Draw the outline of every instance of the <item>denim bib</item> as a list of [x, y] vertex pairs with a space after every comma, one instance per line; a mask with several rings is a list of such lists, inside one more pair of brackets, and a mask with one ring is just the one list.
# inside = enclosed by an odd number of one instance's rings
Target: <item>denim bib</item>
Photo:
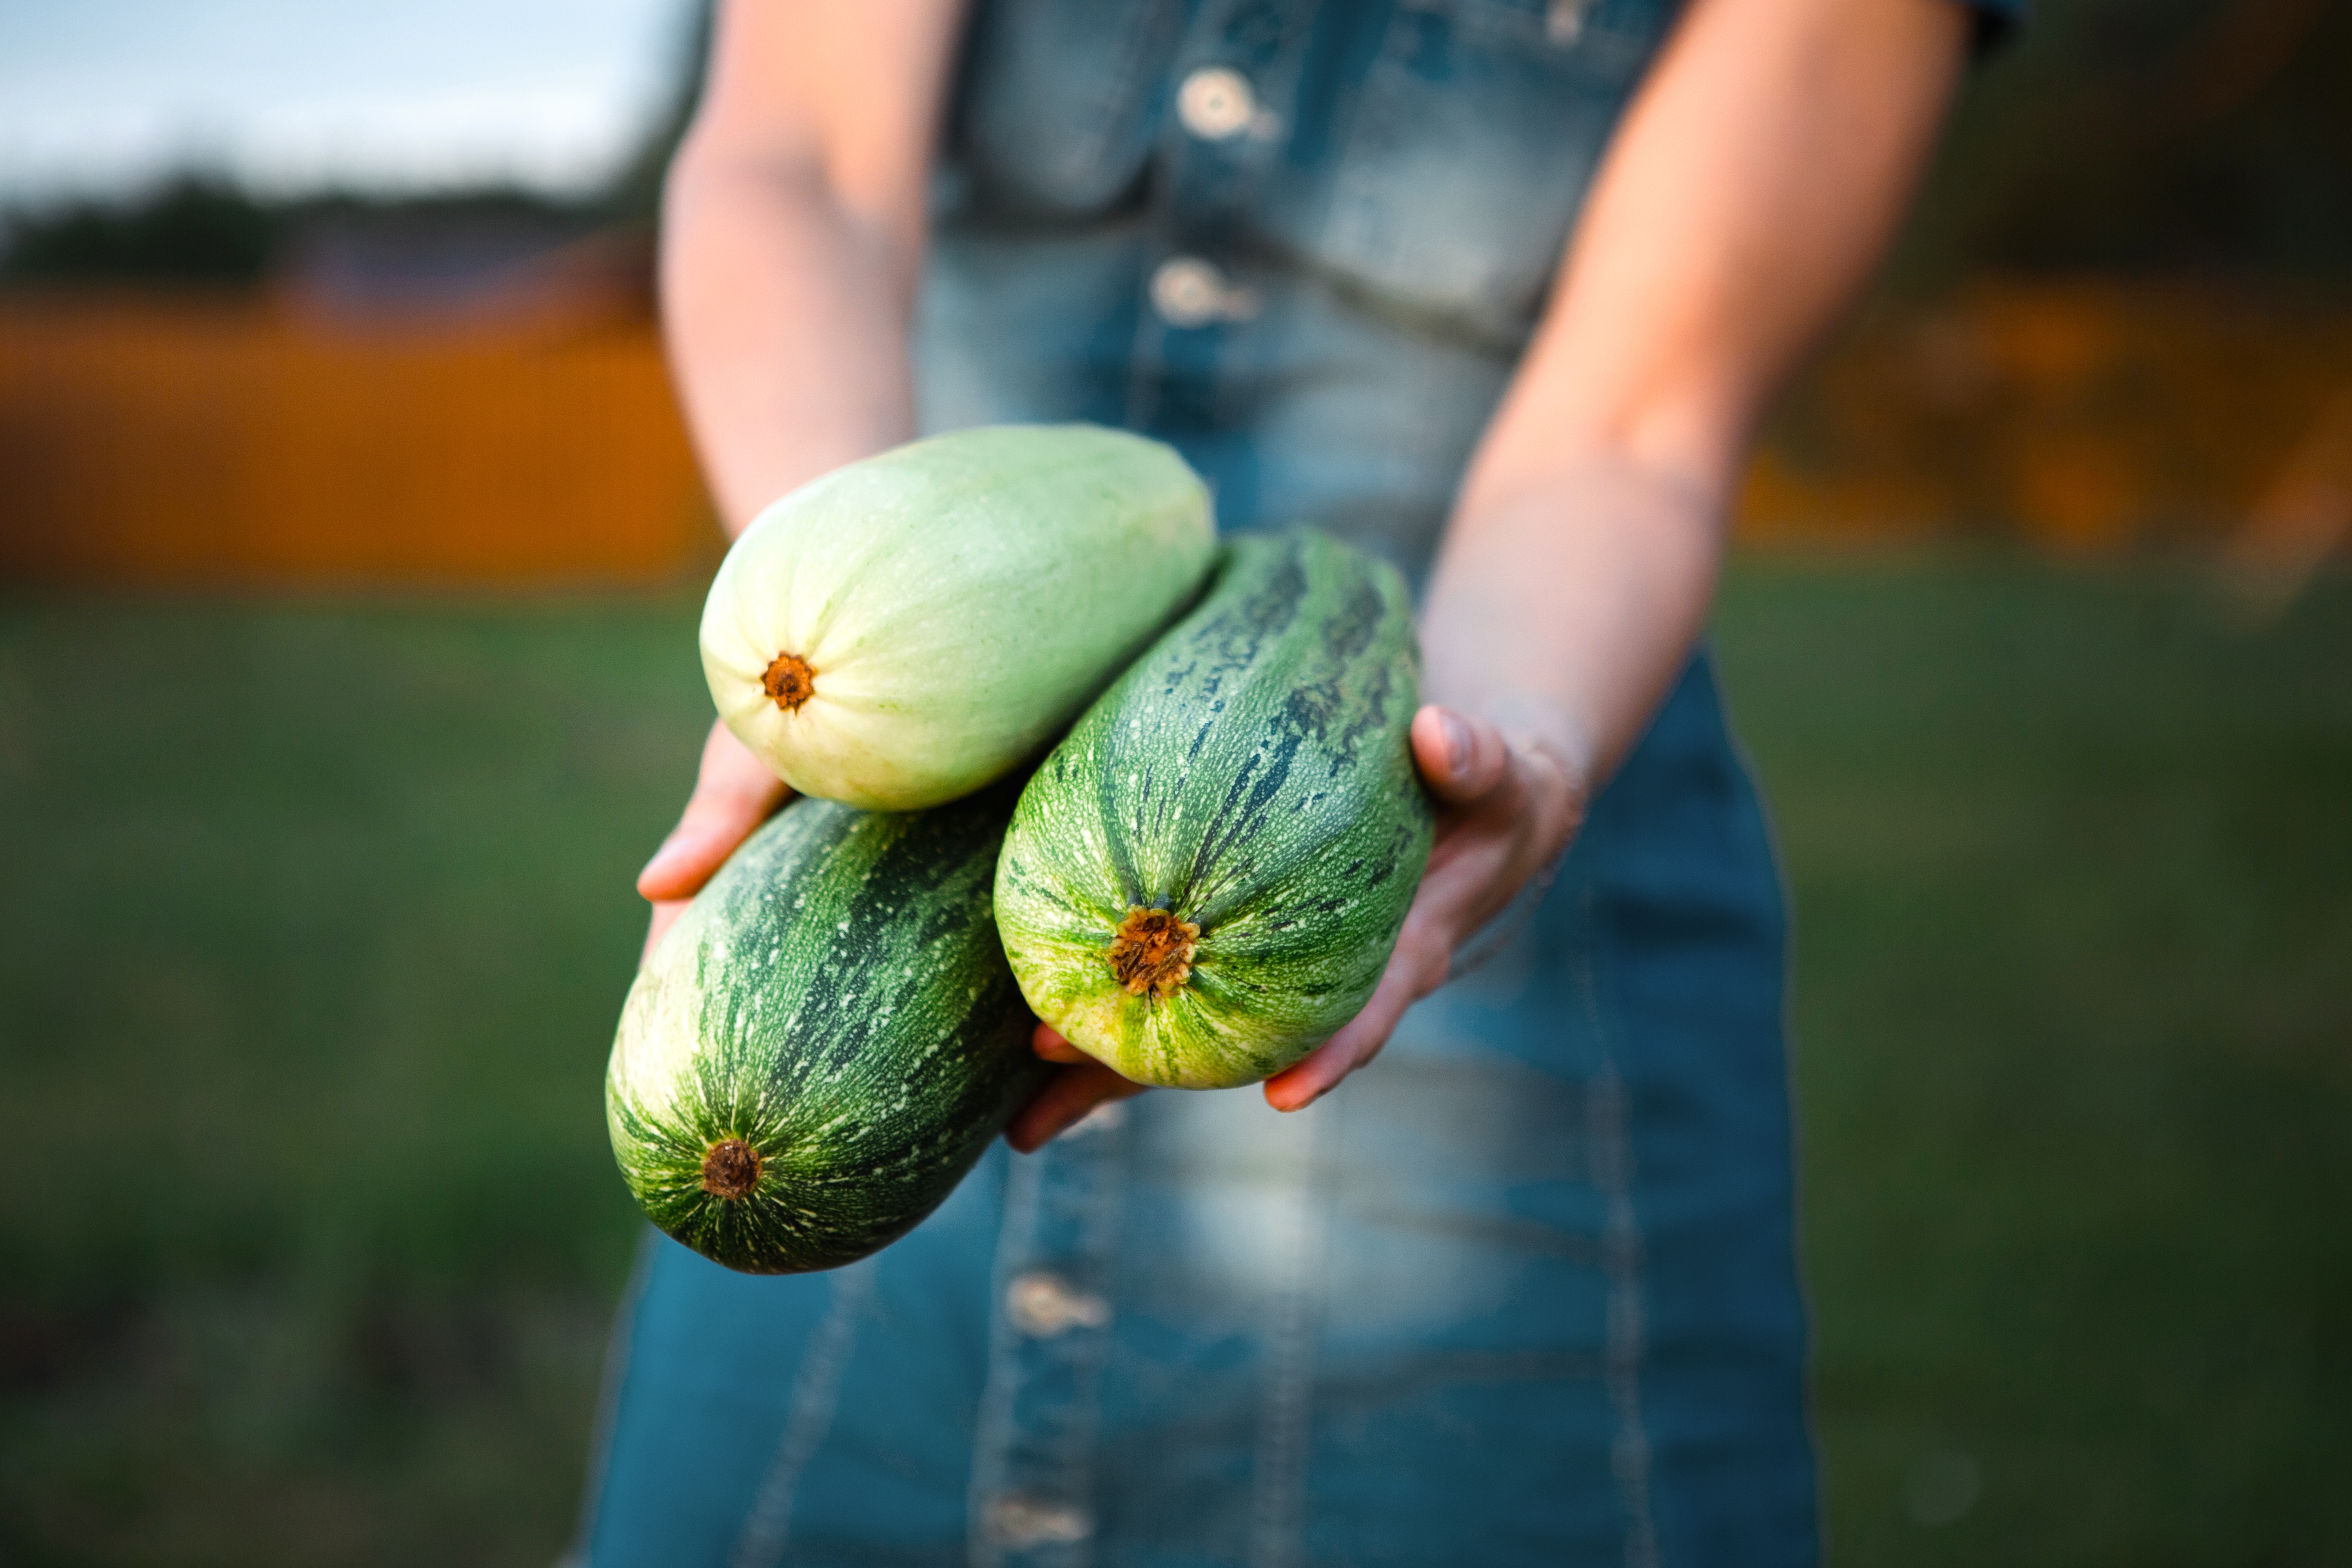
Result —
[[1605, 141], [1671, 18], [1661, 0], [1425, 0], [1419, 4], [1060, 0], [997, 0], [977, 17], [951, 118], [917, 347], [923, 423], [930, 429], [1011, 420], [1085, 419], [1129, 426], [1172, 442], [1211, 480], [1228, 529], [1308, 520], [1391, 557], [1417, 579], [1425, 567], [1460, 471], [1532, 328]]
[[[1382, 1057], [1307, 1112], [1278, 1116], [1253, 1090], [1150, 1093], [1104, 1110], [1034, 1157], [995, 1152], [929, 1221], [872, 1259], [824, 1276], [751, 1279], [651, 1236], [617, 1345], [602, 1464], [581, 1542], [593, 1564], [1036, 1564], [1041, 1568], [1439, 1564], [1790, 1565], [1817, 1556], [1782, 1033], [1784, 920], [1769, 837], [1701, 657], [1604, 794], [1541, 907], [1490, 962], [1414, 1008]], [[1171, 440], [1212, 482], [1223, 527], [1310, 521], [1423, 573], [1464, 464], [1528, 338], [1605, 140], [1671, 18], [1658, 0], [991, 0], [971, 23], [943, 162], [915, 348], [924, 426], [1092, 419]]]

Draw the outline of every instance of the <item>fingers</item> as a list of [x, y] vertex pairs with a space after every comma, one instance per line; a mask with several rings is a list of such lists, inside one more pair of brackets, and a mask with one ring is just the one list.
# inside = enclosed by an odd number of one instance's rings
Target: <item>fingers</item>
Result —
[[640, 895], [656, 903], [689, 899], [733, 852], [788, 796], [791, 791], [721, 724], [714, 724], [702, 753], [697, 784], [679, 821], [639, 875], [636, 887]]
[[1144, 1089], [1088, 1057], [1052, 1027], [1040, 1021], [1033, 1031], [1032, 1049], [1042, 1058], [1065, 1066], [1016, 1117], [1006, 1131], [1007, 1142], [1021, 1153], [1034, 1152], [1101, 1104], [1139, 1094]]
[[640, 956], [640, 967], [648, 961], [663, 938], [688, 907], [688, 900], [659, 901], [654, 904], [648, 932]]
[[1457, 946], [1507, 904], [1540, 865], [1525, 837], [1482, 823], [1459, 824], [1434, 849], [1410, 915], [1444, 932], [1446, 949]]
[[1023, 1153], [1034, 1152], [1102, 1103], [1126, 1099], [1141, 1092], [1144, 1087], [1134, 1083], [1098, 1063], [1088, 1060], [1080, 1065], [1063, 1068], [1014, 1119], [1004, 1135], [1013, 1148]]
[[1039, 1021], [1033, 1033], [1032, 1047], [1034, 1054], [1046, 1060], [1066, 1065], [1081, 1065], [1094, 1060], [1050, 1026]]
[[1487, 795], [1505, 781], [1511, 765], [1511, 750], [1500, 731], [1489, 721], [1435, 705], [1425, 705], [1416, 712], [1410, 732], [1415, 763], [1432, 793], [1450, 805], [1467, 805]]
[[1417, 711], [1410, 732], [1415, 763], [1430, 790], [1452, 809], [1442, 814], [1439, 837], [1388, 966], [1363, 1010], [1320, 1048], [1265, 1084], [1265, 1100], [1277, 1110], [1292, 1111], [1310, 1104], [1378, 1054], [1410, 1005], [1444, 982], [1453, 952], [1557, 855], [1574, 826], [1580, 805], [1566, 770], [1539, 750], [1522, 752], [1490, 721], [1431, 704]]
[[1380, 1053], [1410, 1005], [1443, 984], [1450, 959], [1451, 943], [1442, 941], [1433, 922], [1410, 918], [1372, 997], [1359, 1015], [1306, 1058], [1265, 1081], [1263, 1091], [1267, 1103], [1276, 1110], [1288, 1112], [1305, 1109]]

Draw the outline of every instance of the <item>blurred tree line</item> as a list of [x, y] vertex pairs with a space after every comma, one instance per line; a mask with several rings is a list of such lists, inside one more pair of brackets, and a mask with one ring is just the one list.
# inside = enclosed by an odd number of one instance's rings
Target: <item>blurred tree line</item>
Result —
[[362, 218], [395, 225], [405, 221], [523, 224], [553, 236], [588, 232], [629, 220], [601, 196], [568, 202], [527, 190], [499, 189], [405, 198], [370, 198], [341, 194], [274, 201], [256, 196], [216, 174], [184, 174], [128, 202], [81, 201], [17, 216], [9, 226], [0, 258], [0, 285], [98, 282], [234, 288], [257, 285], [274, 270], [291, 237], [322, 220]]
[[2157, 273], [2342, 279], [2352, 268], [2352, 5], [2340, 0], [2040, 0], [2027, 26], [1983, 65], [1962, 99], [1936, 174], [1897, 260], [1896, 276], [1906, 286], [1935, 286], [1966, 271]]
[[[1965, 94], [1928, 192], [1895, 265], [1896, 288], [1931, 290], [1969, 271], [2179, 273], [2320, 280], [2352, 277], [2352, 6], [2342, 0], [2046, 0], [2029, 23], [1989, 55]], [[289, 229], [324, 211], [423, 208], [536, 215], [583, 228], [651, 225], [663, 170], [698, 97], [709, 26], [707, 0], [697, 0], [683, 33], [677, 88], [638, 153], [604, 190], [569, 202], [520, 191], [483, 192], [402, 204], [337, 196], [274, 203], [257, 198], [218, 178], [186, 176], [128, 203], [77, 203], [8, 219], [0, 282], [102, 279], [237, 284], [259, 280]]]
[[35, 210], [0, 213], [0, 284], [105, 282], [248, 287], [264, 281], [293, 237], [322, 219], [478, 221], [530, 224], [552, 232], [650, 228], [656, 218], [663, 174], [698, 100], [709, 36], [711, 0], [690, 0], [679, 41], [676, 82], [639, 148], [603, 188], [570, 199], [519, 187], [488, 188], [405, 197], [373, 197], [338, 192], [274, 201], [256, 195], [217, 174], [191, 170], [129, 198], [74, 200]]

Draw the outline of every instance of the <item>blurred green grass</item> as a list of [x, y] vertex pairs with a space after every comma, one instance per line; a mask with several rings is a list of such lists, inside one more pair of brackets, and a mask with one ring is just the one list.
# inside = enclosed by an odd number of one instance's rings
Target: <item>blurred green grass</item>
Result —
[[1735, 710], [1772, 795], [1798, 909], [1796, 1037], [1807, 1273], [1816, 1310], [1818, 1405], [1833, 1561], [1849, 1564], [2314, 1564], [2352, 1562], [2352, 595], [2342, 578], [2321, 582], [2284, 622], [2255, 636], [2188, 571], [2072, 572], [1965, 556], [1903, 570], [1832, 571], [1752, 562], [1728, 583], [1717, 634]]
[[[0, 1561], [38, 1564], [545, 1563], [568, 1533], [607, 1314], [635, 1233], [601, 1131], [600, 1067], [644, 919], [627, 882], [676, 809], [707, 714], [687, 597], [593, 601], [22, 599], [0, 607], [0, 854], [13, 894], [0, 916]], [[1807, 1264], [1818, 1310], [1820, 1405], [1834, 1558], [1843, 1563], [2317, 1564], [2352, 1555], [2352, 584], [2326, 580], [2276, 628], [2238, 630], [2186, 570], [2063, 571], [1999, 556], [1741, 563], [1728, 580], [1716, 635], [1736, 710], [1773, 795], [1797, 898]]]
[[634, 871], [675, 813], [708, 717], [688, 601], [331, 605], [112, 599], [16, 604], [0, 620], [0, 857], [13, 870], [0, 951], [0, 1561], [68, 1563], [546, 1563], [561, 1547], [576, 1490], [605, 1324], [636, 1230], [602, 1131], [601, 1068], [644, 926]]

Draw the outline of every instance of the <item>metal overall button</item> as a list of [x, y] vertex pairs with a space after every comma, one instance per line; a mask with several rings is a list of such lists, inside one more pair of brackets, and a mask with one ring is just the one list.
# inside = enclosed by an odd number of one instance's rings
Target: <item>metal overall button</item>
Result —
[[1006, 1313], [1023, 1333], [1037, 1338], [1053, 1338], [1074, 1327], [1099, 1328], [1110, 1321], [1109, 1304], [1099, 1295], [1072, 1289], [1061, 1277], [1051, 1272], [1040, 1270], [1023, 1273], [1011, 1281], [1006, 1293]]
[[1245, 77], [1225, 67], [1207, 67], [1193, 71], [1183, 79], [1177, 96], [1178, 117], [1184, 129], [1195, 136], [1207, 141], [1224, 141], [1250, 130], [1258, 111], [1255, 95]]
[[1094, 1524], [1090, 1515], [1082, 1509], [1022, 1494], [1004, 1494], [990, 1503], [987, 1516], [989, 1534], [997, 1543], [1017, 1552], [1044, 1545], [1074, 1543], [1092, 1534]]
[[1253, 291], [1232, 285], [1223, 272], [1213, 264], [1199, 257], [1180, 255], [1166, 259], [1153, 271], [1149, 291], [1155, 310], [1171, 327], [1194, 328], [1220, 321], [1245, 320], [1255, 313], [1257, 303]]

